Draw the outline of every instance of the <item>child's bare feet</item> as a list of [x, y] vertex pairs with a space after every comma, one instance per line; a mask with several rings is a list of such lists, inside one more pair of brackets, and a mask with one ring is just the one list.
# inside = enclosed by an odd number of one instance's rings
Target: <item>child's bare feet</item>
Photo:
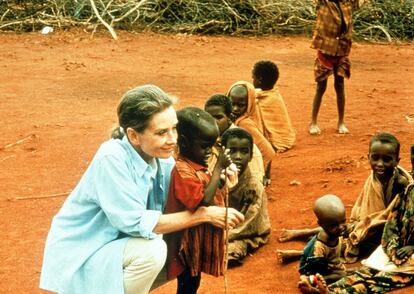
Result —
[[312, 135], [317, 135], [321, 134], [321, 131], [319, 127], [315, 124], [311, 124], [310, 128], [309, 129], [309, 133]]
[[341, 134], [348, 134], [349, 132], [348, 128], [346, 127], [344, 123], [342, 123], [338, 125], [338, 133]]
[[300, 280], [297, 285], [301, 293], [306, 293], [304, 294], [311, 293], [320, 293], [319, 289], [316, 287], [312, 286], [310, 281], [308, 277], [304, 275], [300, 275]]
[[292, 231], [293, 230], [290, 230], [282, 229], [280, 234], [278, 240], [280, 243], [287, 242], [293, 239], [294, 235]]
[[321, 294], [329, 294], [330, 292], [327, 287], [327, 284], [325, 280], [321, 274], [316, 274], [314, 277], [314, 279], [316, 286]]
[[276, 250], [277, 261], [280, 263], [286, 263], [294, 261], [300, 259], [300, 258], [303, 253], [303, 251], [295, 250], [278, 250], [280, 249]]

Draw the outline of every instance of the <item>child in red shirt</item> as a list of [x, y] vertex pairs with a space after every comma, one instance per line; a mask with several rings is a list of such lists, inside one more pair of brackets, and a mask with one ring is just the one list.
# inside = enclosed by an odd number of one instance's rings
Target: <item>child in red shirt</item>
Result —
[[[186, 210], [195, 211], [198, 207], [203, 205], [207, 206], [211, 205], [224, 206], [224, 197], [219, 189], [225, 170], [228, 180], [233, 184], [237, 181], [237, 169], [234, 164], [230, 166], [231, 162], [230, 156], [222, 151], [219, 155], [217, 162], [212, 173], [208, 171], [207, 163], [212, 147], [217, 139], [219, 132], [215, 119], [208, 113], [198, 108], [188, 107], [177, 112], [178, 122], [177, 127], [179, 152], [176, 163], [171, 175], [170, 188], [165, 213], [171, 213]], [[187, 294], [196, 293], [199, 286], [202, 272], [215, 276], [223, 275], [224, 268], [224, 250], [225, 246], [223, 229], [215, 227], [210, 224], [203, 224], [175, 233], [164, 235], [168, 247], [167, 262], [167, 279], [177, 278], [177, 293]]]

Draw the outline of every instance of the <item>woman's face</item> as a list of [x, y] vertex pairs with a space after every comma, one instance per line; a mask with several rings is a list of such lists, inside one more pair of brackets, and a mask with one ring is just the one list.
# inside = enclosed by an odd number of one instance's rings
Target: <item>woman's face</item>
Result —
[[[177, 129], [176, 131], [177, 119], [175, 110], [172, 106], [154, 115], [151, 120], [147, 128], [141, 133], [139, 133], [129, 128], [128, 135], [131, 143], [143, 159], [147, 162], [153, 158], [167, 158], [173, 155], [176, 147], [177, 139]], [[132, 135], [129, 134], [133, 131]]]

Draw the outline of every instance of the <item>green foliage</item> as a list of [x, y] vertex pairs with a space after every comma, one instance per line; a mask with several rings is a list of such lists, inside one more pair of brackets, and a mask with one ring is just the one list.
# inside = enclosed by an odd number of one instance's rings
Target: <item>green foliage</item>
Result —
[[[94, 30], [103, 27], [91, 5], [93, 1], [102, 19], [116, 30], [120, 29], [131, 30], [151, 30], [164, 32], [200, 34], [257, 35], [266, 35], [270, 34], [283, 35], [302, 34], [309, 35], [312, 31], [315, 19], [314, 0], [286, 0], [280, 1], [260, 0], [121, 0], [3, 0], [0, 4], [0, 30], [31, 31], [39, 30], [46, 25], [63, 28], [74, 26], [79, 26]], [[370, 40], [412, 40], [414, 36], [414, 0], [371, 0], [354, 14], [354, 29], [356, 38]]]

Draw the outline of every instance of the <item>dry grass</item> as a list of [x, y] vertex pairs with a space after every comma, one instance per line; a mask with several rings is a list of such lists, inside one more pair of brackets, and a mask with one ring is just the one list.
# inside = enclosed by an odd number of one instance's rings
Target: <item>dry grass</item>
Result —
[[[61, 28], [68, 28], [73, 26], [82, 27], [92, 31], [102, 28], [110, 30], [114, 37], [115, 30], [129, 30], [142, 31], [149, 30], [161, 32], [200, 34], [212, 34], [243, 35], [247, 34], [262, 35], [274, 34], [278, 35], [307, 34], [311, 33], [315, 18], [314, 1], [310, 0], [285, 0], [281, 1], [251, 0], [241, 1], [209, 0], [89, 0], [6, 0], [0, 2], [0, 30], [29, 31], [39, 30], [46, 25]], [[414, 36], [414, 0], [376, 0], [366, 4], [354, 14], [355, 38], [373, 41], [386, 40], [390, 42], [394, 40], [412, 40]]]

